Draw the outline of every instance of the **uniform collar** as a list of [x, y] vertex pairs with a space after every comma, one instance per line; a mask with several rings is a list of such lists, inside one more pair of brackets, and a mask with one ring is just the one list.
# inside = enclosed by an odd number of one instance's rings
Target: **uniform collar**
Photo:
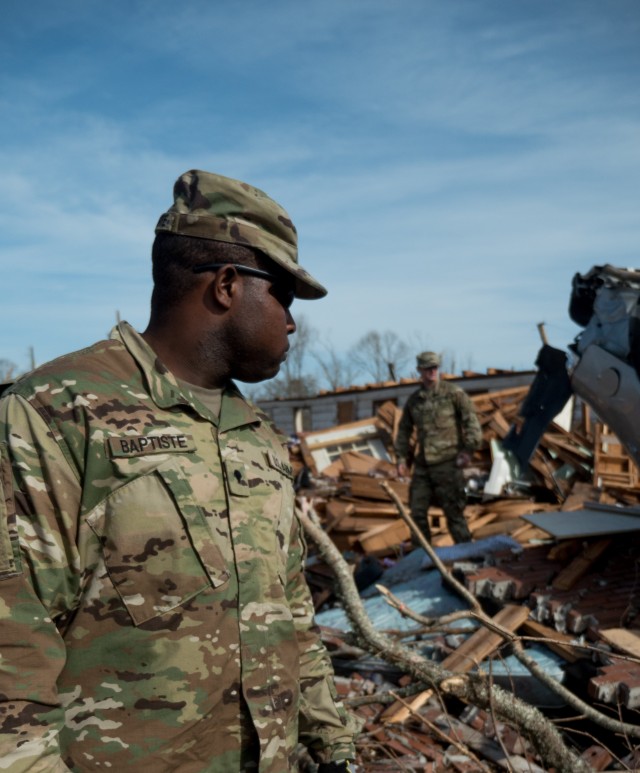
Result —
[[419, 390], [421, 398], [425, 399], [438, 394], [441, 390], [440, 391], [441, 383], [440, 379], [438, 382], [431, 387], [426, 387], [421, 385]]
[[159, 358], [138, 332], [125, 321], [121, 321], [110, 333], [110, 338], [122, 342], [142, 371], [151, 397], [158, 407], [168, 409], [181, 405], [191, 406], [201, 416], [219, 427], [220, 432], [248, 424], [261, 423], [261, 418], [246, 401], [233, 382], [223, 391], [222, 396], [220, 417], [215, 416], [190, 391], [181, 387], [175, 377]]

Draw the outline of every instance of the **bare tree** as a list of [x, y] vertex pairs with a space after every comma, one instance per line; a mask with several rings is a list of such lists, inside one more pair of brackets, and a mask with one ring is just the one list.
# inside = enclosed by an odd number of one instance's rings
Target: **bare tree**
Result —
[[[296, 319], [297, 331], [291, 338], [291, 348], [278, 376], [272, 380], [256, 386], [249, 386], [244, 389], [253, 400], [268, 400], [280, 398], [305, 397], [315, 395], [322, 386], [334, 390], [356, 384], [359, 376], [365, 376], [377, 382], [395, 380], [410, 374], [416, 352], [421, 350], [420, 346], [409, 345], [393, 331], [371, 331], [364, 335], [344, 354], [340, 354], [329, 339], [321, 339], [316, 329], [309, 324], [303, 315]], [[455, 357], [449, 356], [450, 365], [455, 366]]]
[[446, 350], [440, 353], [441, 361], [441, 370], [446, 373], [451, 374], [455, 374], [457, 365], [455, 353], [448, 350]]
[[473, 355], [469, 354], [459, 360], [455, 352], [451, 350], [444, 350], [441, 354], [441, 369], [445, 372], [451, 374], [461, 373], [466, 370], [473, 371]]
[[291, 346], [279, 375], [275, 378], [262, 384], [256, 391], [250, 390], [253, 399], [266, 400], [282, 397], [302, 397], [315, 394], [318, 390], [318, 383], [316, 378], [308, 371], [307, 366], [311, 353], [311, 347], [317, 335], [315, 329], [311, 327], [303, 316], [296, 316], [296, 332], [290, 339]]
[[371, 331], [360, 338], [351, 350], [351, 358], [360, 371], [371, 377], [376, 382], [384, 381], [391, 378], [395, 380], [407, 371], [412, 355], [410, 348], [397, 334], [389, 330], [383, 332]]
[[341, 356], [331, 342], [327, 340], [319, 342], [312, 352], [313, 358], [317, 364], [330, 390], [332, 390], [353, 385], [357, 376], [358, 368], [354, 362], [352, 356], [346, 355]]
[[16, 373], [17, 367], [13, 362], [7, 359], [0, 358], [0, 383], [5, 383], [11, 381], [11, 379], [15, 377]]

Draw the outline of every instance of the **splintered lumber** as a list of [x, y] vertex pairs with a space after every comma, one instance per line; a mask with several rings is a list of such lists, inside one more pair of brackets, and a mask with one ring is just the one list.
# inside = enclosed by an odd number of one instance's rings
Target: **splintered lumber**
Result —
[[357, 542], [365, 553], [369, 555], [385, 555], [397, 548], [404, 542], [411, 539], [411, 532], [404, 520], [398, 518], [393, 522], [375, 527], [357, 536]]
[[573, 441], [569, 433], [552, 432], [545, 432], [541, 439], [541, 443], [563, 461], [575, 467], [584, 469], [587, 465], [590, 467], [593, 460], [593, 453], [582, 446]]
[[554, 460], [539, 446], [535, 450], [529, 462], [531, 468], [537, 472], [544, 482], [545, 486], [551, 491], [557, 492], [558, 487], [553, 475], [560, 464]]
[[396, 421], [396, 416], [403, 412], [390, 399], [378, 407], [376, 411], [376, 419], [380, 421], [383, 425], [392, 429]]
[[593, 480], [595, 485], [616, 486], [631, 488], [637, 488], [639, 484], [638, 469], [617, 436], [611, 432], [607, 426], [599, 422], [595, 425], [594, 452]]
[[[394, 511], [388, 507], [384, 509], [371, 506], [364, 506], [356, 500], [349, 500], [342, 497], [337, 497], [328, 500], [325, 508], [326, 512], [325, 521], [330, 523], [335, 519], [342, 518], [343, 515], [350, 515], [375, 518], [393, 518], [397, 517], [397, 510]], [[328, 528], [326, 524], [324, 528]]]
[[402, 414], [402, 410], [389, 400], [377, 408], [376, 415], [376, 424], [381, 436], [385, 438], [389, 446], [393, 448], [397, 434], [398, 427]]
[[525, 523], [522, 518], [518, 517], [517, 518], [501, 519], [485, 525], [472, 531], [474, 538], [477, 540], [486, 538], [501, 534], [510, 535]]
[[640, 631], [635, 629], [612, 628], [599, 631], [603, 639], [616, 648], [636, 658], [640, 658]]
[[[443, 666], [448, 670], [462, 673], [467, 672], [479, 664], [502, 644], [504, 640], [500, 635], [486, 628], [480, 628], [465, 641], [443, 661]], [[528, 617], [530, 610], [526, 607], [519, 605], [505, 605], [492, 619], [495, 624], [511, 632], [516, 631]]]
[[337, 501], [353, 505], [353, 514], [357, 516], [394, 518], [398, 517], [398, 511], [396, 505], [390, 503], [378, 500], [369, 500], [362, 498], [353, 497], [346, 495], [342, 495], [337, 499], [331, 501]]
[[[443, 669], [456, 673], [465, 673], [470, 671], [496, 650], [505, 641], [500, 635], [486, 628], [482, 627], [465, 640], [459, 647], [442, 661], [441, 665]], [[399, 723], [407, 719], [410, 715], [411, 710], [416, 711], [426, 703], [434, 693], [434, 689], [427, 689], [407, 701], [407, 707], [398, 701], [393, 704], [382, 713], [381, 718], [384, 722]], [[495, 624], [511, 632], [515, 632], [528, 618], [530, 610], [526, 607], [518, 605], [505, 605], [492, 619]]]
[[299, 436], [299, 449], [306, 465], [315, 474], [320, 473], [334, 461], [340, 454], [350, 450], [355, 450], [355, 446], [368, 449], [372, 456], [378, 456], [385, 453], [374, 418], [370, 418], [315, 431], [302, 432]]
[[575, 662], [580, 659], [588, 656], [585, 650], [576, 647], [571, 636], [548, 627], [541, 623], [528, 618], [523, 624], [521, 630], [522, 635], [542, 639], [545, 646], [568, 662]]
[[368, 512], [358, 512], [355, 506], [351, 503], [335, 499], [328, 502], [326, 508], [326, 515], [324, 521], [324, 529], [329, 534], [335, 531], [344, 532], [365, 532], [372, 528], [389, 524], [398, 520], [397, 513], [385, 514], [380, 514], [374, 511]]
[[583, 554], [574, 558], [570, 565], [558, 573], [552, 584], [553, 587], [558, 590], [570, 590], [587, 572], [591, 567], [609, 547], [613, 540], [610, 538], [605, 538], [591, 544], [584, 550]]
[[487, 427], [491, 429], [501, 440], [509, 433], [510, 425], [500, 410], [496, 410], [491, 414], [487, 423]]
[[480, 394], [470, 395], [471, 400], [473, 403], [477, 413], [481, 415], [494, 410], [500, 408], [504, 411], [517, 411], [529, 390], [529, 386], [522, 386], [489, 392], [485, 392]]
[[497, 514], [491, 512], [484, 515], [468, 519], [468, 527], [472, 534], [474, 534], [481, 528], [491, 523], [497, 519]]
[[485, 504], [486, 510], [496, 513], [501, 518], [508, 519], [531, 514], [535, 512], [543, 512], [553, 510], [558, 510], [558, 506], [545, 503], [538, 503], [528, 499], [503, 499]]
[[[548, 534], [535, 532], [532, 527], [521, 518], [522, 515], [528, 515], [535, 512], [557, 510], [559, 506], [542, 503], [536, 503], [529, 500], [500, 500], [488, 503], [484, 506], [485, 515], [478, 515], [474, 518], [469, 520], [469, 527], [475, 539], [481, 539], [501, 534], [508, 534], [524, 542], [534, 536], [548, 538]], [[523, 531], [521, 537], [517, 535], [518, 530], [526, 528], [527, 532]]]
[[352, 472], [367, 475], [371, 473], [378, 472], [388, 475], [395, 473], [395, 465], [385, 460], [377, 459], [361, 452], [351, 450], [342, 453], [339, 458], [343, 465], [344, 472]]
[[343, 503], [336, 500], [332, 500], [326, 504], [326, 518], [328, 519], [325, 525], [325, 531], [329, 533], [347, 516], [352, 514], [354, 509], [352, 504]]
[[337, 478], [343, 473], [345, 469], [342, 457], [339, 457], [322, 470], [322, 476], [330, 478]]
[[564, 539], [551, 547], [547, 554], [547, 559], [550, 561], [558, 561], [566, 564], [576, 556], [583, 548], [583, 540], [574, 538], [572, 539]]
[[[352, 473], [345, 473], [343, 477], [350, 482], [350, 492], [352, 496], [383, 500], [391, 500], [389, 496], [380, 485], [381, 478], [376, 478], [371, 476]], [[403, 502], [407, 503], [409, 494], [409, 484], [404, 481], [388, 479], [383, 479]]]
[[562, 511], [569, 511], [582, 509], [589, 502], [599, 502], [601, 493], [599, 489], [587, 483], [578, 481], [574, 484], [570, 493], [564, 502], [561, 508]]
[[[384, 439], [387, 446], [387, 450], [393, 460], [395, 460], [395, 453], [394, 449], [398, 431], [399, 424], [402, 416], [403, 410], [396, 405], [393, 401], [389, 400], [378, 407], [375, 418], [377, 427], [381, 437]], [[414, 427], [408, 446], [412, 449], [415, 445], [417, 435]]]
[[548, 541], [550, 538], [548, 533], [532, 524], [528, 523], [524, 523], [521, 527], [510, 533], [510, 536], [519, 541], [520, 543], [525, 544], [534, 540], [543, 540]]
[[385, 527], [396, 522], [399, 518], [373, 518], [344, 515], [336, 525], [331, 528], [331, 534], [340, 533], [349, 536], [358, 537], [362, 534], [381, 527]]

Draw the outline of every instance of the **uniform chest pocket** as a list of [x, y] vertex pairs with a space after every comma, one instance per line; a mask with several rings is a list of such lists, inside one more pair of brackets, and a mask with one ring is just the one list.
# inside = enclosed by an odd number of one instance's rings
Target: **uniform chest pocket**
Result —
[[277, 559], [278, 574], [284, 577], [288, 557], [289, 543], [293, 519], [294, 494], [290, 469], [287, 464], [273, 453], [264, 452], [252, 458], [248, 453], [243, 460], [226, 459], [224, 465], [236, 542], [247, 546], [251, 555], [271, 560]]
[[230, 578], [222, 556], [204, 519], [203, 512], [191, 501], [188, 482], [181, 479], [176, 468], [167, 467], [141, 476], [115, 490], [88, 515], [87, 522], [100, 541], [106, 567], [113, 585], [135, 624], [140, 624], [178, 607], [205, 589], [222, 585]]
[[435, 427], [442, 430], [449, 429], [455, 429], [456, 425], [456, 413], [454, 405], [448, 400], [442, 400], [435, 403], [432, 409], [432, 421]]

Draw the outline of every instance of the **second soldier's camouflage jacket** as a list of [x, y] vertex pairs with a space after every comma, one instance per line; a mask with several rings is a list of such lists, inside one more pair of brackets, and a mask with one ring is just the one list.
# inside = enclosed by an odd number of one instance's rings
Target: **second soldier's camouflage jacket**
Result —
[[[302, 570], [304, 542], [294, 510], [291, 471], [284, 446], [267, 419], [231, 388], [224, 391], [219, 419], [174, 380], [139, 335], [123, 322], [111, 340], [53, 362], [20, 381], [0, 403], [1, 496], [0, 501], [0, 771], [127, 770], [180, 773], [251, 771], [282, 773], [295, 769], [294, 752], [299, 740], [321, 760], [353, 758], [352, 736], [344, 709], [337, 703], [330, 664], [313, 624], [313, 608]], [[257, 736], [260, 746], [259, 765], [250, 743]]]
[[472, 452], [480, 446], [482, 439], [482, 431], [473, 405], [467, 394], [460, 388], [445, 381], [439, 381], [428, 389], [421, 387], [410, 395], [404, 408], [399, 425], [395, 450], [398, 463], [406, 463], [412, 431], [416, 428], [417, 442], [414, 462], [419, 465], [437, 464], [455, 459], [460, 451]]

